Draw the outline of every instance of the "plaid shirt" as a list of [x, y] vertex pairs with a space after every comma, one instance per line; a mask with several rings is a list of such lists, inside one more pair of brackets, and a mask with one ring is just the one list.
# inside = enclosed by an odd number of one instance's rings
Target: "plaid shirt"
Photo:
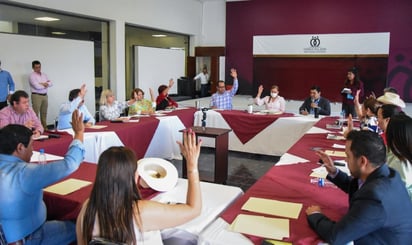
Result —
[[219, 109], [224, 109], [231, 110], [232, 108], [232, 98], [236, 93], [238, 89], [238, 81], [236, 78], [233, 83], [233, 86], [231, 90], [228, 90], [226, 91], [222, 94], [217, 93], [217, 92], [212, 95], [210, 105], [211, 107], [215, 107]]

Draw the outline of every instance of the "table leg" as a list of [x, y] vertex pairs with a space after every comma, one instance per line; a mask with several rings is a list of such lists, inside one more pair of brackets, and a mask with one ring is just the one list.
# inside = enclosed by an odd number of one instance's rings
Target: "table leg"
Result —
[[215, 140], [215, 165], [214, 182], [217, 183], [222, 184], [226, 184], [228, 173], [228, 139], [229, 135], [226, 133], [227, 134], [219, 135]]

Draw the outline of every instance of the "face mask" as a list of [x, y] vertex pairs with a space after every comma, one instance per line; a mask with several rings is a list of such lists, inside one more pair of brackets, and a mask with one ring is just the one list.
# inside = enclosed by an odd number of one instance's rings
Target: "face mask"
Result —
[[275, 98], [276, 96], [277, 98], [278, 93], [271, 93], [271, 97]]

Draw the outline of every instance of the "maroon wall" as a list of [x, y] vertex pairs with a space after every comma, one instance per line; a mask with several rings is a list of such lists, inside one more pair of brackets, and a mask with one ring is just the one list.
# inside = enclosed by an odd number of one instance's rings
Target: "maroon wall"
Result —
[[282, 96], [288, 99], [296, 99], [301, 100], [309, 96], [309, 89], [314, 85], [319, 85], [322, 90], [322, 95], [332, 101], [341, 101], [341, 96], [340, 92], [344, 86], [344, 82], [348, 68], [355, 66], [363, 68], [358, 72], [364, 84], [365, 95], [369, 95], [373, 91], [377, 91], [381, 92], [385, 86], [387, 63], [387, 58], [254, 58], [253, 66], [254, 64], [253, 91], [256, 93], [258, 85], [262, 84], [267, 94], [271, 86], [274, 84], [278, 85]]
[[[387, 80], [388, 85], [397, 88], [403, 98], [407, 101], [412, 101], [412, 0], [368, 0], [360, 1], [350, 0], [344, 1], [314, 0], [310, 1], [300, 0], [277, 1], [269, 0], [254, 0], [252, 1], [228, 2], [226, 6], [226, 68], [234, 67], [238, 69], [240, 85], [239, 94], [256, 94], [256, 84], [254, 84], [256, 65], [253, 58], [253, 35], [315, 34], [386, 32], [390, 32], [390, 52], [388, 61]], [[314, 69], [308, 72], [307, 76], [312, 77], [326, 76], [328, 72], [324, 72]], [[330, 93], [332, 98], [337, 98], [339, 92], [337, 86], [334, 91]], [[350, 67], [345, 67], [341, 76], [341, 81], [345, 80], [345, 72]], [[366, 74], [369, 67], [360, 68]], [[380, 69], [374, 66], [373, 70]], [[323, 86], [328, 84], [318, 84]], [[366, 79], [361, 76], [362, 80]]]

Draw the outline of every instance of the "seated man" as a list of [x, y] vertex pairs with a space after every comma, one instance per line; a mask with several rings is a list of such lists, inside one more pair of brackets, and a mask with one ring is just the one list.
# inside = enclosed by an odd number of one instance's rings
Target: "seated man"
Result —
[[319, 206], [310, 206], [306, 209], [307, 219], [310, 226], [329, 244], [346, 244], [352, 240], [356, 244], [411, 244], [412, 232], [412, 204], [405, 186], [397, 172], [386, 165], [386, 149], [382, 139], [378, 134], [368, 131], [352, 131], [348, 134], [345, 148], [346, 158], [351, 175], [349, 176], [335, 167], [330, 157], [323, 152], [317, 152], [328, 172], [328, 179], [341, 189], [349, 194], [349, 211], [337, 222], [331, 220], [322, 213]]
[[4, 108], [0, 112], [0, 128], [10, 124], [16, 124], [23, 125], [33, 131], [33, 135], [36, 137], [40, 136], [43, 133], [44, 129], [40, 121], [29, 104], [29, 96], [24, 90], [20, 90], [12, 94], [10, 98], [10, 105]]
[[310, 114], [314, 114], [315, 107], [316, 108], [318, 108], [320, 116], [321, 115], [330, 115], [331, 113], [330, 107], [330, 103], [328, 99], [321, 97], [321, 91], [320, 87], [315, 85], [316, 86], [311, 87], [310, 92], [310, 97], [307, 98], [303, 103], [299, 109], [300, 114], [306, 115]]
[[78, 168], [84, 157], [83, 135], [84, 127], [82, 120], [82, 115], [77, 110], [73, 113], [72, 120], [73, 129], [75, 133], [74, 138], [63, 160], [41, 165], [42, 164], [29, 163], [32, 155], [33, 145], [32, 131], [21, 125], [12, 124], [0, 129], [0, 170], [1, 174], [0, 183], [0, 222], [8, 243], [29, 245], [34, 244], [69, 244], [76, 240], [75, 225], [72, 221], [46, 221], [46, 207], [43, 201], [43, 188], [48, 186], [72, 173]]
[[95, 124], [95, 119], [84, 104], [84, 97], [86, 93], [86, 86], [87, 85], [83, 84], [80, 89], [74, 89], [70, 91], [69, 96], [69, 101], [64, 103], [60, 106], [60, 110], [58, 118], [58, 128], [59, 130], [71, 128], [71, 115], [74, 110], [78, 109], [83, 115], [83, 119], [86, 126], [91, 126]]
[[212, 95], [211, 98], [210, 106], [211, 108], [224, 109], [231, 110], [233, 106], [232, 105], [232, 99], [233, 97], [236, 93], [238, 89], [238, 84], [237, 73], [236, 69], [232, 68], [231, 71], [230, 75], [232, 76], [234, 80], [233, 82], [233, 86], [231, 90], [226, 90], [225, 83], [224, 81], [219, 81], [217, 85], [217, 92]]

